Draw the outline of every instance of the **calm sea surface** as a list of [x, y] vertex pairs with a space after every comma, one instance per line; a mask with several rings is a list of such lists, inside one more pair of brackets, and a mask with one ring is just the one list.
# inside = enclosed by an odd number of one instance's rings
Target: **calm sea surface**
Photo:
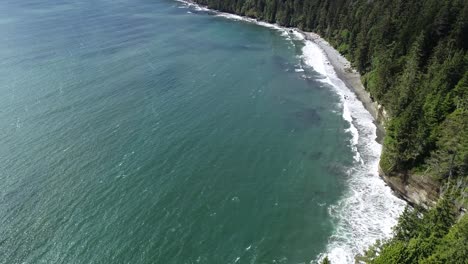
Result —
[[354, 164], [349, 143], [351, 135], [344, 131], [349, 126], [340, 112], [338, 95], [317, 79], [317, 74], [311, 68], [300, 69], [302, 43], [275, 30], [244, 22], [234, 21], [205, 12], [183, 7], [180, 3], [166, 0], [75, 1], [2, 0], [0, 7], [0, 263], [175, 263], [308, 263], [324, 250], [336, 226], [329, 215], [328, 206], [336, 203], [347, 189], [345, 170]]

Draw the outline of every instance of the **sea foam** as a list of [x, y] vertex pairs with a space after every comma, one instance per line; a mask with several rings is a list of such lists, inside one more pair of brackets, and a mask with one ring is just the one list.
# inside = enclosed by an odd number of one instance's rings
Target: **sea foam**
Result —
[[[349, 89], [337, 75], [324, 52], [315, 42], [306, 39], [300, 31], [232, 14], [224, 13], [210, 10], [217, 16], [229, 19], [248, 22], [277, 30], [284, 37], [289, 40], [293, 39], [304, 43], [301, 56], [303, 63], [321, 75], [321, 80], [340, 96], [340, 107], [342, 111], [342, 118], [349, 123], [349, 128], [345, 131], [351, 135], [350, 146], [354, 154], [354, 165], [347, 170], [348, 180], [348, 190], [338, 202], [327, 207], [329, 214], [335, 224], [335, 229], [329, 240], [324, 252], [310, 262], [317, 263], [327, 255], [333, 264], [354, 263], [354, 257], [361, 253], [378, 239], [390, 238], [392, 234], [392, 228], [396, 223], [405, 206], [405, 202], [395, 196], [378, 174], [378, 167], [382, 146], [376, 140], [376, 127], [372, 116], [358, 99], [355, 93]], [[207, 11], [210, 9], [182, 0], [177, 0], [198, 11]]]
[[328, 208], [329, 213], [335, 223], [335, 230], [329, 241], [325, 252], [316, 258], [317, 262], [327, 254], [332, 263], [354, 263], [354, 257], [371, 245], [378, 239], [389, 238], [392, 234], [392, 228], [397, 222], [398, 217], [404, 209], [405, 202], [395, 196], [378, 174], [378, 165], [382, 147], [376, 140], [376, 127], [372, 116], [358, 99], [355, 93], [351, 91], [337, 75], [333, 67], [328, 60], [323, 50], [314, 42], [307, 40], [303, 49], [303, 60], [305, 64], [311, 67], [322, 76], [321, 81], [328, 84], [340, 97], [340, 106], [342, 110], [342, 116], [349, 124], [347, 131], [351, 134], [350, 145], [354, 153], [354, 166], [347, 171], [348, 176], [348, 190], [338, 202]]

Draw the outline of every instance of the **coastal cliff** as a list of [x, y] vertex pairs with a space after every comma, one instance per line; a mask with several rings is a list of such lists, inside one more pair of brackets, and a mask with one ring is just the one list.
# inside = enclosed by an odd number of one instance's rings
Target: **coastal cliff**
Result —
[[[378, 173], [397, 195], [413, 206], [406, 208], [393, 228], [392, 238], [377, 242], [362, 254], [355, 255], [355, 263], [465, 263], [467, 258], [466, 247], [468, 240], [468, 216], [465, 212], [468, 202], [468, 2], [461, 0], [440, 0], [417, 1], [387, 0], [374, 1], [362, 0], [307, 0], [303, 1], [287, 0], [195, 0], [195, 2], [217, 10], [278, 24], [285, 27], [295, 27], [302, 31], [308, 40], [315, 42], [324, 52], [339, 78], [352, 90], [374, 118], [377, 129], [377, 141], [383, 145]], [[325, 256], [322, 263], [330, 263]]]
[[[341, 54], [325, 40], [315, 33], [306, 32], [302, 32], [307, 38], [315, 43], [323, 50], [336, 72], [338, 77], [354, 92], [365, 107], [374, 118], [377, 129], [377, 141], [382, 144], [385, 133], [385, 124], [390, 118], [382, 105], [372, 100], [370, 93], [365, 89], [361, 81], [361, 75], [356, 70], [352, 68], [351, 63]], [[427, 208], [435, 205], [439, 197], [439, 192], [440, 188], [439, 183], [430, 178], [420, 175], [408, 174], [404, 175], [390, 176], [386, 174], [379, 167], [379, 174], [395, 193], [399, 197], [413, 205], [421, 205]]]
[[[308, 0], [304, 1], [282, 0], [194, 0], [198, 3], [220, 11], [241, 15], [289, 27], [296, 27], [305, 32], [315, 32], [319, 35], [309, 33], [308, 37], [320, 44], [325, 38], [331, 45], [322, 43], [321, 47], [326, 52], [338, 75], [358, 96], [375, 119], [379, 131], [377, 140], [384, 145], [380, 165], [382, 177], [404, 198], [412, 203], [428, 206], [434, 203], [440, 189], [449, 179], [467, 182], [468, 168], [468, 133], [463, 133], [468, 127], [468, 3], [462, 0], [426, 1], [409, 1], [393, 0], [371, 1], [364, 0], [352, 1]], [[340, 62], [341, 58], [346, 58], [352, 63]], [[339, 54], [330, 56], [334, 52]]]

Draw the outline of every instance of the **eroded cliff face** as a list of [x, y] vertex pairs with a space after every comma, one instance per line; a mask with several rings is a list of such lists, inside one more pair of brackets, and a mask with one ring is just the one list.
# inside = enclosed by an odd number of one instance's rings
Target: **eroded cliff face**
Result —
[[[305, 35], [310, 37], [308, 39], [313, 41], [321, 47], [329, 58], [338, 76], [357, 96], [364, 106], [374, 118], [377, 129], [377, 136], [376, 140], [383, 145], [383, 141], [385, 134], [385, 126], [390, 121], [390, 117], [384, 106], [373, 98], [363, 84], [361, 75], [356, 70], [349, 67], [344, 67], [344, 65], [350, 65], [349, 61], [343, 60], [347, 63], [340, 62], [337, 58], [344, 57], [330, 45], [319, 39], [318, 35], [310, 33]], [[417, 204], [427, 208], [434, 206], [439, 197], [440, 189], [440, 183], [432, 180], [432, 178], [420, 175], [403, 174], [387, 175], [379, 167], [379, 174], [383, 179], [392, 189], [396, 195], [413, 205]]]
[[440, 188], [439, 183], [434, 181], [429, 177], [418, 175], [403, 175], [403, 174], [391, 176], [387, 175], [379, 168], [379, 174], [390, 187], [395, 191], [396, 195], [403, 199], [412, 205], [416, 204], [427, 208], [431, 207], [435, 205], [439, 197]]
[[[428, 208], [434, 206], [439, 198], [440, 188], [439, 183], [431, 179], [432, 178], [420, 175], [404, 174], [386, 175], [379, 165], [379, 174], [383, 179], [392, 189], [396, 194], [398, 196], [412, 205], [416, 204]], [[390, 119], [384, 107], [377, 102], [374, 102], [374, 106], [376, 110], [376, 114], [375, 118], [378, 124], [377, 123], [378, 131], [380, 128], [381, 138], [376, 140], [382, 140], [385, 132], [385, 123]]]
[[[449, 140], [437, 140], [439, 133], [448, 137], [459, 130], [461, 120], [459, 112], [466, 111], [466, 105], [458, 103], [466, 101], [466, 93], [462, 93], [468, 87], [467, 60], [467, 23], [468, 7], [464, 0], [423, 2], [419, 1], [388, 1], [384, 3], [362, 0], [343, 0], [330, 5], [330, 1], [314, 0], [297, 1], [289, 0], [274, 0], [266, 2], [262, 0], [243, 1], [221, 0], [193, 0], [196, 2], [221, 11], [238, 14], [289, 27], [297, 27], [302, 30], [315, 32], [327, 39], [336, 52], [344, 54], [352, 63], [340, 71], [340, 67], [335, 67], [339, 76], [348, 86], [352, 87], [360, 99], [375, 118], [378, 129], [377, 140], [385, 146], [387, 157], [381, 166], [393, 176], [381, 175], [395, 190], [411, 202], [430, 204], [433, 198], [440, 192], [436, 186], [444, 185], [422, 177], [410, 175], [399, 179], [401, 171], [394, 171], [395, 164], [404, 164], [407, 170], [417, 170], [432, 166], [427, 161], [439, 150], [445, 151], [440, 157], [434, 156], [442, 163], [447, 157], [447, 150], [453, 148]], [[392, 130], [387, 129], [390, 140], [384, 144], [385, 124], [392, 124]], [[392, 115], [392, 120], [388, 119], [382, 102]], [[451, 122], [455, 125], [444, 130], [446, 122]], [[465, 140], [463, 132], [459, 138]], [[363, 82], [367, 89], [361, 89]], [[362, 84], [359, 73], [363, 75]], [[466, 165], [458, 164], [459, 168]], [[356, 70], [351, 69], [352, 64]]]
[[[440, 183], [429, 177], [421, 175], [403, 174], [401, 173], [393, 175], [386, 175], [379, 166], [379, 174], [387, 184], [391, 187], [395, 194], [412, 205], [419, 205], [428, 208], [435, 205], [440, 195]], [[383, 105], [379, 104], [379, 102], [373, 100], [367, 90], [365, 95], [357, 96], [362, 100], [372, 100], [372, 104], [365, 104], [368, 108], [372, 107], [374, 109], [368, 109], [369, 111], [374, 117], [376, 121], [377, 131], [377, 140], [379, 143], [383, 143], [383, 138], [385, 134], [385, 125], [390, 119], [388, 114]]]

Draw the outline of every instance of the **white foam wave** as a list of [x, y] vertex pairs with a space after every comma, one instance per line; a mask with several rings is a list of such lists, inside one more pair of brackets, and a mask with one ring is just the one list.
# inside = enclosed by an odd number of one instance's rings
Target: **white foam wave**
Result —
[[[353, 92], [340, 80], [322, 49], [312, 41], [306, 40], [303, 34], [295, 29], [285, 28], [275, 24], [271, 24], [253, 19], [211, 10], [219, 17], [252, 23], [280, 31], [282, 36], [291, 41], [291, 35], [295, 40], [304, 41], [302, 60], [307, 66], [311, 67], [322, 76], [321, 81], [329, 85], [340, 97], [340, 106], [342, 110], [342, 116], [349, 124], [347, 131], [351, 134], [350, 145], [354, 155], [355, 165], [347, 171], [349, 191], [335, 204], [327, 206], [329, 213], [336, 224], [335, 231], [329, 239], [326, 251], [311, 262], [320, 261], [326, 254], [333, 264], [355, 263], [354, 257], [376, 241], [376, 240], [390, 237], [392, 233], [392, 228], [397, 222], [398, 217], [404, 209], [405, 202], [393, 195], [391, 190], [378, 175], [378, 166], [382, 146], [376, 140], [376, 128], [371, 115], [364, 107]], [[196, 10], [208, 11], [210, 9], [182, 0], [177, 0]]]
[[[303, 54], [303, 59], [304, 63], [311, 67], [318, 73], [323, 77], [322, 81], [331, 85], [332, 87], [343, 86], [345, 87], [343, 82], [337, 78], [333, 68], [328, 61], [326, 56], [319, 46], [311, 41], [306, 41], [304, 46], [302, 50]], [[359, 138], [359, 134], [356, 127], [353, 124], [353, 119], [352, 114], [349, 108], [348, 104], [344, 103], [346, 98], [347, 99], [355, 95], [348, 89], [334, 89], [341, 95], [342, 107], [342, 115], [343, 119], [347, 121], [351, 126], [346, 130], [351, 133], [352, 137], [351, 144], [354, 154], [354, 159], [359, 162], [361, 161], [360, 154], [357, 148]]]
[[318, 45], [311, 41], [306, 41], [303, 51], [303, 61], [322, 76], [322, 81], [330, 85], [340, 96], [343, 119], [347, 121], [350, 126], [347, 130], [351, 135], [350, 144], [354, 153], [355, 165], [347, 171], [349, 176], [348, 181], [349, 190], [337, 204], [329, 206], [329, 213], [336, 223], [334, 234], [330, 237], [326, 252], [318, 257], [317, 261], [325, 255], [329, 257], [332, 263], [354, 263], [354, 257], [372, 244], [378, 239], [389, 238], [392, 234], [392, 228], [397, 222], [398, 217], [404, 209], [405, 203], [394, 195], [391, 190], [378, 175], [378, 166], [382, 146], [376, 140], [376, 128], [371, 115], [357, 97], [337, 76], [323, 51]]
[[296, 30], [292, 30], [292, 33], [296, 40], [304, 40], [305, 38], [303, 34]]
[[180, 0], [174, 0], [181, 3], [185, 6], [181, 6], [181, 8], [187, 7], [192, 8], [197, 11], [212, 11], [209, 8], [202, 6], [190, 1]]
[[233, 14], [220, 12], [216, 12], [216, 16], [221, 17], [227, 18], [228, 19], [246, 22], [257, 24], [257, 25], [273, 29], [279, 31], [283, 37], [290, 39], [287, 29], [276, 24], [273, 24], [261, 21], [251, 18], [241, 16]]
[[241, 16], [233, 14], [221, 12], [214, 10], [208, 9], [208, 8], [186, 0], [175, 0], [181, 3], [186, 7], [192, 8], [197, 11], [209, 11], [216, 15], [216, 16], [221, 17], [228, 19], [252, 23], [265, 27], [277, 30], [282, 33], [280, 34], [288, 40], [292, 40], [288, 32], [290, 31], [295, 37], [295, 39], [303, 40], [305, 38], [300, 33], [295, 30], [289, 29], [282, 27], [277, 24], [273, 24], [251, 18]]

